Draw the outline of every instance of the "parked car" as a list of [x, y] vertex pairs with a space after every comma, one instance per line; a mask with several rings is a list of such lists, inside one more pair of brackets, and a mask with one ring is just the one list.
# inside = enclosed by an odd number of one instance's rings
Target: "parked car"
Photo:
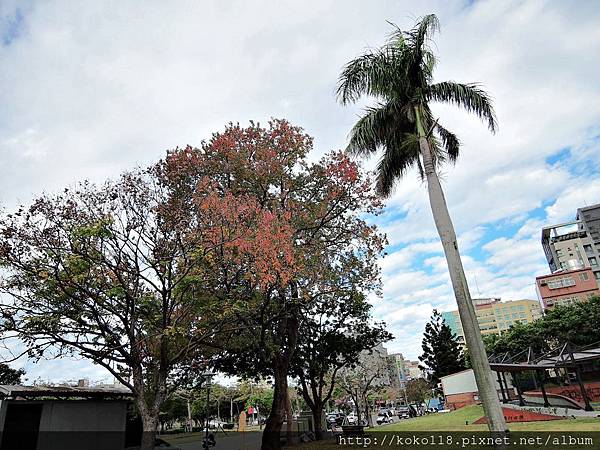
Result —
[[343, 413], [337, 412], [333, 412], [335, 413], [330, 413], [326, 416], [326, 420], [328, 428], [337, 427], [341, 426], [343, 424], [344, 420], [346, 417]]
[[407, 419], [411, 417], [411, 415], [410, 408], [407, 406], [402, 406], [397, 409], [398, 413], [399, 414], [397, 414], [400, 419]]
[[355, 413], [351, 413], [346, 417], [348, 425], [358, 425], [358, 417]]
[[[155, 444], [154, 449], [157, 450], [182, 450], [181, 447], [175, 446], [171, 444], [160, 438], [156, 438], [155, 440]], [[124, 450], [140, 450], [140, 446], [137, 446], [133, 447], [129, 447]]]

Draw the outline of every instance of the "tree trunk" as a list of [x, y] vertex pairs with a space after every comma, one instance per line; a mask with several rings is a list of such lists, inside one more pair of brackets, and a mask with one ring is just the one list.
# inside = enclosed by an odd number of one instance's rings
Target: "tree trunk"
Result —
[[293, 445], [292, 426], [293, 426], [292, 417], [292, 410], [290, 398], [289, 393], [289, 389], [286, 388], [286, 437], [287, 445], [289, 446]]
[[318, 441], [323, 439], [322, 419], [323, 409], [323, 405], [319, 404], [315, 404], [315, 408], [312, 412], [314, 430], [315, 438]]
[[154, 450], [155, 447], [156, 431], [158, 423], [158, 414], [154, 414], [147, 412], [141, 413], [142, 423], [142, 437], [141, 441], [140, 450]]
[[352, 398], [354, 402], [354, 408], [356, 409], [357, 419], [359, 425], [362, 425], [363, 421], [363, 417], [362, 417], [360, 404], [358, 394], [357, 392], [356, 396], [351, 395]]
[[287, 404], [287, 372], [288, 364], [280, 362], [275, 364], [274, 373], [274, 382], [273, 401], [270, 413], [266, 421], [263, 433], [261, 450], [279, 450], [281, 446], [280, 439], [281, 430], [286, 412]]
[[427, 180], [429, 199], [436, 227], [442, 243], [457, 304], [466, 342], [471, 358], [471, 362], [480, 396], [490, 431], [499, 432], [505, 432], [507, 428], [494, 383], [475, 312], [474, 306], [471, 299], [459, 251], [456, 237], [443, 192], [435, 167], [430, 147], [422, 127], [419, 124], [419, 141], [424, 170]]
[[366, 417], [366, 419], [368, 427], [372, 428], [374, 426], [373, 423], [371, 411], [368, 399], [368, 395], [363, 398], [365, 410], [364, 410]]

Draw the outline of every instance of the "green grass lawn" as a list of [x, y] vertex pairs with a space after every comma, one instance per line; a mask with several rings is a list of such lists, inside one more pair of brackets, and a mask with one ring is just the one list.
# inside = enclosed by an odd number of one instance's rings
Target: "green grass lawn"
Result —
[[[483, 416], [483, 410], [481, 406], [469, 406], [449, 413], [437, 413], [411, 419], [405, 419], [393, 424], [374, 428], [373, 432], [381, 433], [406, 432], [474, 432], [487, 430], [487, 424], [476, 425], [472, 423]], [[570, 419], [532, 422], [514, 423], [507, 424], [512, 432], [542, 432], [546, 431], [557, 432], [588, 432], [593, 431], [600, 432], [600, 418], [580, 418]], [[339, 450], [339, 446], [332, 439], [318, 442], [312, 442], [293, 447], [304, 450]], [[203, 437], [203, 433], [189, 433], [180, 435], [164, 436], [165, 440], [177, 445], [192, 442], [200, 442]], [[235, 431], [226, 435], [220, 435], [216, 440], [222, 444], [234, 437]], [[487, 449], [491, 447], [469, 446], [469, 450], [482, 449]], [[260, 442], [260, 435], [255, 433], [253, 437], [258, 446]], [[576, 450], [581, 447], [573, 446], [569, 450]], [[537, 447], [527, 447], [528, 450]], [[582, 448], [589, 450], [588, 446]]]
[[[438, 413], [416, 418], [402, 420], [396, 423], [374, 428], [371, 434], [367, 429], [366, 436], [370, 434], [372, 438], [381, 437], [387, 433], [401, 432], [429, 434], [431, 432], [451, 432], [464, 433], [468, 437], [471, 432], [487, 431], [487, 424], [476, 425], [472, 423], [483, 416], [483, 410], [481, 406], [470, 406], [448, 413]], [[510, 431], [515, 432], [580, 432], [600, 431], [600, 418], [583, 418], [546, 421], [515, 423], [508, 424]], [[333, 439], [323, 441], [306, 443], [299, 446], [286, 449], [291, 450], [295, 448], [303, 450], [339, 450], [340, 446]], [[494, 450], [493, 446], [474, 444], [463, 447], [472, 450]], [[532, 450], [540, 447], [535, 445], [512, 445], [508, 448], [515, 450]], [[569, 445], [568, 450], [588, 450], [597, 446], [591, 447], [587, 445]], [[565, 447], [560, 444], [556, 446], [551, 443], [547, 448], [551, 450], [565, 450]], [[376, 444], [368, 448], [374, 448], [382, 445]], [[413, 447], [402, 446], [402, 450]], [[463, 448], [459, 445], [454, 448]], [[417, 448], [428, 448], [422, 446]], [[454, 439], [461, 439], [459, 436]]]
[[[446, 413], [437, 413], [411, 419], [406, 419], [396, 423], [377, 428], [377, 430], [386, 431], [481, 431], [487, 430], [487, 425], [484, 424], [478, 425], [472, 423], [483, 416], [483, 410], [481, 406], [468, 406], [452, 412]], [[576, 419], [570, 419], [546, 421], [532, 422], [512, 423], [508, 424], [510, 430], [515, 431], [600, 431], [600, 418], [580, 418]]]

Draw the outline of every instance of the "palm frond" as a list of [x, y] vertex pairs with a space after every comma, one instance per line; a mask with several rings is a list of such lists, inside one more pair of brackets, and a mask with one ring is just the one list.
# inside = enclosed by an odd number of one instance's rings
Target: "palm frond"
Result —
[[385, 104], [379, 104], [374, 107], [366, 108], [366, 112], [356, 123], [351, 130], [349, 142], [346, 151], [355, 155], [369, 155], [384, 147], [387, 143], [396, 141], [396, 136], [402, 133], [410, 132], [412, 127], [410, 117], [404, 113], [411, 112], [410, 108], [407, 108], [397, 100], [392, 99]]
[[390, 21], [386, 22], [394, 28], [395, 30], [388, 34], [386, 46], [390, 46], [400, 48], [404, 47], [405, 43], [405, 33], [394, 23]]
[[495, 132], [497, 129], [497, 122], [493, 108], [491, 99], [487, 93], [476, 84], [465, 84], [449, 81], [430, 85], [428, 89], [427, 96], [429, 100], [450, 103], [462, 107], [467, 111], [475, 114], [487, 124], [490, 131]]
[[435, 32], [439, 32], [440, 28], [440, 24], [438, 19], [435, 14], [425, 15], [418, 23], [417, 26], [407, 33], [411, 41], [415, 46], [419, 50], [423, 49], [426, 42]]
[[394, 75], [393, 70], [395, 66], [394, 61], [395, 53], [393, 49], [387, 48], [383, 48], [375, 52], [366, 53], [349, 62], [344, 68], [338, 80], [338, 85], [336, 91], [336, 97], [341, 104], [345, 105], [356, 102], [360, 96], [365, 95], [379, 96], [382, 97], [390, 90], [396, 77]]
[[439, 31], [439, 22], [436, 16], [432, 14], [423, 17], [414, 28], [405, 33], [406, 46], [409, 50], [406, 58], [407, 64], [406, 74], [409, 79], [412, 86], [417, 89], [424, 89], [431, 81], [436, 59], [428, 44], [431, 37], [436, 31]]
[[459, 155], [460, 147], [460, 142], [457, 136], [438, 123], [435, 124], [435, 130], [438, 134], [440, 138], [442, 146], [450, 161], [454, 163], [457, 159]]
[[[390, 197], [396, 179], [400, 178], [414, 165], [420, 166], [419, 155], [419, 144], [418, 139], [414, 133], [404, 133], [394, 142], [390, 142], [386, 143], [386, 148], [377, 166], [377, 180], [376, 189], [379, 195], [383, 197]], [[421, 174], [423, 168], [419, 167]]]

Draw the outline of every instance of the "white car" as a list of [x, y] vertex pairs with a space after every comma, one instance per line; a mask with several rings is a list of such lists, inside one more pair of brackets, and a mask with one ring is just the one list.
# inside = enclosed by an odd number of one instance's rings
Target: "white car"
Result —
[[347, 417], [347, 421], [349, 425], [357, 425], [358, 423], [358, 417], [356, 414], [352, 413], [350, 413]]

